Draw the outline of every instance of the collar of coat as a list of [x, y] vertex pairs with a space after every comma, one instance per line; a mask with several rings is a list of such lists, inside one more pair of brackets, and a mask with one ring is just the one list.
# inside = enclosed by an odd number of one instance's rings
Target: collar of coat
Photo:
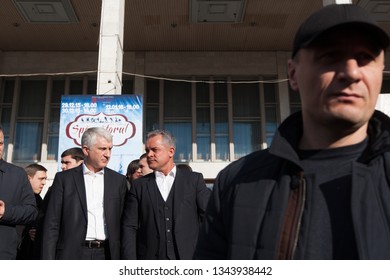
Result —
[[[299, 162], [298, 154], [295, 151], [303, 132], [303, 124], [301, 110], [291, 115], [281, 124], [276, 132], [270, 148], [270, 153], [287, 159], [293, 162]], [[367, 163], [381, 154], [390, 150], [390, 118], [382, 112], [375, 110], [374, 113], [369, 122], [368, 129], [368, 134], [369, 142], [366, 149], [358, 160], [360, 162]]]

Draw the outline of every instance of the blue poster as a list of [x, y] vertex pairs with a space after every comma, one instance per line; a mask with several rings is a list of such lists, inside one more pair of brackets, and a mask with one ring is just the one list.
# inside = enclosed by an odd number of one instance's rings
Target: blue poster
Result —
[[[73, 95], [71, 96], [62, 96], [61, 102], [60, 123], [58, 159], [60, 156], [64, 150], [77, 146], [81, 147], [81, 138], [84, 131], [90, 127], [103, 127], [113, 135], [113, 145], [112, 154], [109, 162], [108, 167], [122, 174], [126, 174], [127, 165], [142, 154], [142, 95], [100, 95]], [[59, 162], [58, 171], [62, 170]]]

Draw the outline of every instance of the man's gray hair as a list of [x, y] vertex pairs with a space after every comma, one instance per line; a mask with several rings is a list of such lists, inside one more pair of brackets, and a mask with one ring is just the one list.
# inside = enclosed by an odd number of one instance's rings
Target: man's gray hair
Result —
[[168, 131], [162, 130], [153, 130], [147, 134], [147, 139], [149, 139], [156, 136], [161, 135], [163, 140], [163, 143], [169, 146], [176, 148], [176, 140], [174, 136]]
[[88, 148], [92, 148], [95, 144], [97, 140], [97, 137], [101, 137], [112, 143], [113, 139], [113, 137], [111, 133], [110, 133], [105, 129], [101, 127], [91, 127], [86, 130], [83, 134], [81, 140], [81, 145], [83, 146], [87, 146]]

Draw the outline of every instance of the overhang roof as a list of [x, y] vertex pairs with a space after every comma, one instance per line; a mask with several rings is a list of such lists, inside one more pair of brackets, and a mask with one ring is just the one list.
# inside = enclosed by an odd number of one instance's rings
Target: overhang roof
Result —
[[[238, 23], [192, 23], [190, 16], [190, 0], [126, 0], [124, 38], [124, 51], [273, 51], [277, 50], [290, 51], [294, 33], [303, 19], [307, 17], [310, 13], [323, 5], [323, 0], [247, 0], [242, 22]], [[14, 0], [2, 0], [0, 11], [0, 51], [98, 51], [98, 41], [102, 0], [70, 0], [78, 21], [74, 23], [30, 23], [25, 21], [22, 15], [17, 9]], [[390, 1], [370, 0], [355, 0], [354, 3], [362, 4], [386, 20], [379, 23], [390, 33]]]

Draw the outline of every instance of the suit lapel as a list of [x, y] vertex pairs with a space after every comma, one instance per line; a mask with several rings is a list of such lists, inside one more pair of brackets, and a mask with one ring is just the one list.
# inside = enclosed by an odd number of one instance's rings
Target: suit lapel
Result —
[[185, 190], [185, 179], [182, 172], [179, 168], [177, 168], [175, 178], [173, 184], [173, 192], [174, 190], [173, 197], [173, 206], [174, 214], [173, 212], [174, 217], [173, 222], [177, 221], [177, 216], [180, 214], [181, 204], [182, 203]]
[[153, 172], [153, 176], [150, 176], [150, 178], [148, 178], [148, 181], [146, 186], [147, 192], [150, 198], [153, 209], [154, 216], [157, 229], [158, 229], [158, 232], [160, 232], [159, 225], [158, 205], [158, 195], [160, 195], [159, 193], [158, 186], [157, 186], [155, 174]]
[[111, 213], [116, 213], [113, 210], [115, 206], [109, 198], [111, 196], [110, 195], [115, 191], [108, 186], [113, 186], [116, 185], [111, 181], [110, 183], [110, 178], [112, 181], [112, 176], [110, 176], [110, 171], [108, 168], [104, 168], [104, 181], [103, 192], [104, 214], [107, 227], [108, 233], [110, 233], [111, 225], [111, 219], [106, 218], [108, 217], [112, 217], [114, 215]]
[[87, 220], [87, 205], [86, 194], [84, 178], [83, 173], [83, 169], [82, 165], [78, 166], [79, 167], [74, 168], [74, 179], [77, 192], [79, 196], [84, 215], [86, 220]]

